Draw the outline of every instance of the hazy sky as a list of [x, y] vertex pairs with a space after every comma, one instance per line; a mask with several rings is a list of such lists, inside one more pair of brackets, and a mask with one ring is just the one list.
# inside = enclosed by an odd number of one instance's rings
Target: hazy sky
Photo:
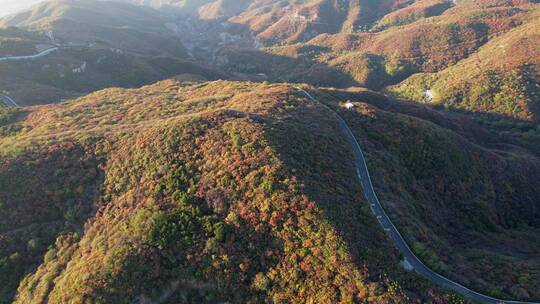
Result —
[[41, 2], [44, 0], [0, 0], [0, 17], [3, 16], [14, 13], [29, 7], [30, 6], [39, 2]]

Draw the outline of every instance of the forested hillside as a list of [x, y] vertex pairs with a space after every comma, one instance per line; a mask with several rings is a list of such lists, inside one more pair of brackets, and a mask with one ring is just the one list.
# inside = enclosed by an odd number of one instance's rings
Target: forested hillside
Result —
[[319, 104], [313, 103], [292, 86], [225, 82], [201, 84], [181, 84], [172, 80], [133, 90], [109, 89], [60, 105], [29, 108], [21, 113], [5, 113], [4, 128], [10, 128], [0, 139], [2, 168], [0, 175], [3, 221], [0, 226], [1, 240], [3, 300], [15, 295], [18, 303], [42, 302], [57, 303], [75, 301], [129, 303], [136, 299], [165, 299], [167, 303], [231, 301], [275, 301], [294, 302], [307, 298], [317, 302], [388, 301], [415, 301], [433, 299], [445, 294], [416, 277], [399, 270], [399, 257], [370, 213], [350, 164], [352, 156], [333, 116]]
[[[120, 303], [163, 297], [169, 303], [197, 301], [297, 301], [304, 298], [322, 302], [434, 301], [445, 293], [400, 269], [399, 257], [370, 213], [351, 165], [352, 155], [331, 112], [311, 100], [293, 86], [230, 82], [189, 84], [167, 81], [134, 90], [112, 89], [100, 91], [66, 103], [5, 112], [0, 143], [2, 169], [0, 174], [2, 211], [6, 216], [1, 224], [3, 299], [16, 294], [17, 303], [98, 301]], [[523, 298], [535, 297], [538, 276], [534, 254], [538, 223], [534, 198], [540, 188], [522, 181], [537, 174], [540, 169], [537, 158], [513, 157], [478, 147], [457, 132], [402, 113], [412, 109], [379, 110], [387, 101], [372, 94], [331, 91], [313, 91], [317, 98], [336, 108], [344, 96], [358, 102], [357, 113], [340, 111], [363, 140], [377, 185], [410, 239], [433, 267], [493, 294]], [[522, 232], [532, 242], [518, 252], [511, 251], [512, 235]], [[492, 245], [504, 247], [504, 257], [517, 260], [487, 277], [482, 273], [500, 264], [501, 252]], [[447, 256], [445, 248], [470, 242], [477, 246]], [[481, 263], [462, 264], [475, 253], [483, 252]], [[446, 180], [432, 179], [436, 171], [449, 169]], [[517, 268], [530, 274], [526, 277], [508, 277]], [[505, 168], [505, 178], [495, 178]], [[438, 157], [424, 164], [425, 158]]]
[[[351, 127], [364, 148], [379, 196], [395, 223], [405, 233], [405, 237], [417, 255], [434, 270], [454, 280], [499, 298], [537, 299], [539, 295], [536, 288], [540, 274], [536, 269], [539, 261], [536, 252], [540, 242], [539, 234], [540, 230], [537, 175], [540, 171], [538, 158], [522, 150], [501, 150], [502, 139], [493, 133], [486, 133], [481, 127], [461, 116], [446, 115], [412, 106], [401, 106], [387, 99], [384, 103], [371, 104], [357, 103], [356, 111], [341, 111], [341, 115]], [[338, 109], [344, 98], [361, 101], [365, 99], [338, 92], [329, 104]], [[320, 100], [329, 100], [323, 93]]]
[[[378, 90], [394, 85], [389, 91], [403, 97], [421, 102], [462, 109], [476, 113], [491, 113], [518, 120], [535, 121], [538, 112], [540, 77], [538, 63], [540, 59], [540, 43], [538, 35], [539, 5], [534, 1], [479, 0], [475, 1], [417, 1], [395, 2], [349, 1], [347, 5], [338, 5], [330, 1], [314, 1], [297, 5], [287, 5], [277, 8], [256, 10], [254, 3], [247, 12], [232, 18], [230, 22], [246, 24], [270, 47], [258, 51], [231, 49], [221, 51], [225, 68], [243, 72], [264, 73], [276, 81], [308, 82], [316, 85], [340, 87], [360, 86]], [[272, 14], [282, 14], [278, 22]], [[270, 60], [272, 65], [265, 64]]]

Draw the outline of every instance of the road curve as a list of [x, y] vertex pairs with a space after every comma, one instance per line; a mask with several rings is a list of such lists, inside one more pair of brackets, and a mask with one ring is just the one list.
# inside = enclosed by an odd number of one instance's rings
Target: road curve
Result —
[[10, 97], [6, 95], [2, 94], [0, 94], [0, 99], [6, 106], [11, 107], [19, 107], [19, 105]]
[[536, 302], [513, 301], [494, 298], [474, 291], [435, 272], [427, 267], [412, 251], [398, 230], [387, 215], [378, 199], [374, 190], [364, 155], [359, 144], [351, 130], [343, 119], [333, 110], [324, 104], [315, 99], [312, 95], [302, 88], [299, 87], [295, 88], [306, 95], [309, 99], [322, 105], [336, 115], [338, 122], [343, 133], [353, 150], [357, 174], [360, 180], [366, 198], [370, 205], [371, 211], [405, 259], [416, 272], [433, 283], [447, 289], [453, 290], [466, 298], [480, 303], [491, 304], [540, 304]]
[[48, 49], [47, 49], [38, 53], [33, 55], [21, 56], [20, 56], [0, 57], [0, 62], [3, 61], [13, 61], [24, 60], [40, 58], [58, 50], [59, 50], [59, 47], [53, 47]]
[[24, 60], [35, 59], [40, 58], [62, 49], [66, 49], [75, 48], [79, 47], [88, 48], [93, 46], [93, 44], [67, 44], [63, 45], [57, 45], [48, 49], [42, 51], [36, 54], [30, 55], [20, 56], [16, 56], [0, 57], [0, 62], [5, 61], [15, 61]]

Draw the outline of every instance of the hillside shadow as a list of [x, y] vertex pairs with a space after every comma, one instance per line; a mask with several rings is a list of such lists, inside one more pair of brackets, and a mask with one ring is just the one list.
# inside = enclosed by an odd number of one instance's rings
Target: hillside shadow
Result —
[[[537, 157], [540, 157], [540, 125], [536, 119], [530, 120], [521, 119], [498, 113], [477, 111], [454, 108], [447, 109], [442, 105], [429, 105], [419, 104], [412, 101], [402, 100], [397, 100], [396, 105], [392, 107], [399, 111], [406, 110], [402, 113], [429, 120], [443, 127], [450, 127], [446, 123], [441, 123], [441, 119], [428, 119], [434, 115], [426, 117], [426, 113], [434, 113], [446, 121], [453, 121], [453, 125], [450, 129], [455, 131], [461, 135], [486, 148], [503, 151], [514, 151], [526, 154], [530, 153]], [[426, 109], [423, 111], [413, 110], [422, 108]]]
[[100, 185], [103, 181], [104, 175], [100, 168], [100, 160], [85, 155], [84, 148], [75, 143], [66, 142], [54, 144], [46, 148], [39, 148], [34, 151], [25, 153], [15, 158], [7, 157], [0, 157], [0, 212], [2, 216], [0, 220], [0, 258], [3, 262], [0, 266], [0, 304], [12, 300], [21, 281], [24, 276], [35, 271], [42, 262], [45, 254], [55, 243], [56, 238], [64, 234], [82, 234], [85, 221], [92, 216], [97, 207]]
[[534, 153], [535, 156], [540, 157], [540, 125], [535, 117], [533, 121], [520, 119], [505, 115], [496, 113], [481, 112], [461, 109], [454, 109], [448, 110], [436, 105], [433, 109], [456, 115], [460, 115], [466, 117], [475, 122], [479, 125], [495, 134], [499, 142], [498, 147], [503, 148], [508, 145], [522, 147]]
[[381, 93], [361, 88], [353, 88], [344, 90], [320, 88], [327, 96], [332, 96], [336, 102], [350, 100], [368, 103], [384, 111], [410, 116], [430, 122], [456, 133], [476, 144], [489, 149], [504, 151], [519, 151], [525, 154], [531, 154], [540, 157], [540, 128], [537, 122], [514, 118], [502, 114], [479, 112], [452, 108], [448, 109], [441, 105], [429, 105], [385, 95]]
[[[309, 102], [296, 104], [285, 111], [279, 105], [272, 109], [271, 118], [264, 119], [266, 137], [272, 149], [276, 151], [285, 170], [299, 182], [300, 192], [308, 197], [322, 213], [324, 221], [328, 221], [345, 244], [348, 253], [357, 270], [365, 274], [367, 280], [382, 283], [381, 276], [388, 274], [395, 279], [399, 274], [399, 253], [388, 240], [384, 232], [370, 213], [369, 205], [365, 199], [354, 166], [354, 159], [351, 148], [345, 139], [335, 117], [320, 105]], [[299, 98], [306, 97], [297, 92]]]

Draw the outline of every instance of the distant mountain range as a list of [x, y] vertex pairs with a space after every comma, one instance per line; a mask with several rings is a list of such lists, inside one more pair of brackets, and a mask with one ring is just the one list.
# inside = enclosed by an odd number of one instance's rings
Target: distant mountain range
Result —
[[154, 9], [115, 2], [106, 2], [66, 0], [40, 3], [32, 9], [0, 20], [0, 26], [24, 28], [26, 30], [17, 30], [13, 28], [0, 29], [0, 53], [7, 57], [11, 55], [28, 55], [38, 53], [40, 50], [60, 46], [58, 51], [37, 59], [0, 61], [0, 73], [8, 76], [0, 78], [0, 86], [22, 104], [50, 103], [109, 86], [135, 87], [180, 74], [193, 75], [197, 78], [207, 79], [224, 78], [222, 74], [194, 62], [189, 57], [177, 33], [166, 26], [175, 19], [164, 15]]
[[0, 3], [1, 4], [0, 13], [0, 17], [1, 17], [19, 12], [22, 10], [26, 9], [33, 5], [42, 1], [44, 0], [2, 0]]

